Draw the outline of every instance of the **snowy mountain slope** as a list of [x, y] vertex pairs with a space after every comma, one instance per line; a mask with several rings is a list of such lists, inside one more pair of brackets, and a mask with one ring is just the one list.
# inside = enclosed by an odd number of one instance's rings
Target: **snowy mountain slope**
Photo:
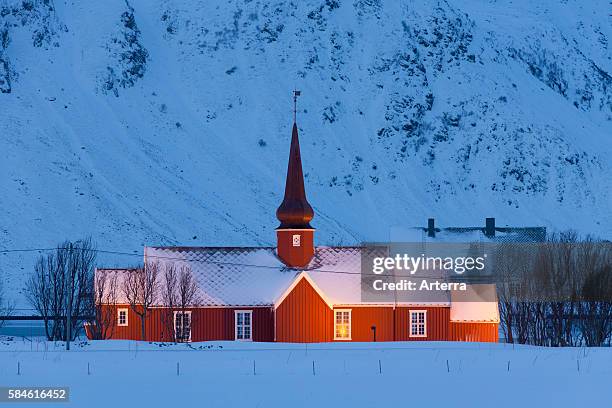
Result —
[[[291, 88], [302, 89], [298, 117], [309, 198], [316, 212], [317, 243], [334, 244], [386, 239], [392, 226], [423, 225], [433, 215], [439, 225], [483, 225], [485, 216], [496, 216], [500, 225], [544, 225], [553, 229], [571, 228], [609, 238], [612, 233], [610, 186], [612, 142], [612, 29], [607, 2], [553, 1], [482, 2], [473, 0], [384, 2], [375, 0], [263, 1], [155, 0], [80, 2], [42, 0], [0, 0], [0, 138], [2, 145], [0, 193], [1, 248], [47, 247], [65, 238], [91, 234], [101, 247], [140, 252], [142, 244], [223, 245], [274, 244], [275, 210], [282, 198], [291, 124]], [[10, 288], [22, 286], [15, 272], [32, 267], [33, 254], [1, 255], [0, 268], [11, 277]], [[108, 263], [133, 263], [139, 259], [107, 258]]]

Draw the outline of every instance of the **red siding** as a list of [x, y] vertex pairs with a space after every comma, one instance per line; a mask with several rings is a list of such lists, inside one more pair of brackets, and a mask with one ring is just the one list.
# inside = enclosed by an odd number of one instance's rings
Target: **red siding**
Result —
[[269, 307], [261, 308], [203, 308], [197, 309], [192, 312], [192, 341], [227, 340], [235, 340], [235, 310], [252, 310], [253, 328], [253, 341], [266, 342], [273, 341], [273, 308]]
[[300, 281], [278, 307], [276, 311], [276, 341], [281, 342], [323, 342], [332, 341], [333, 337], [333, 312], [305, 278]]
[[[373, 341], [373, 333], [372, 326], [376, 326], [376, 341], [393, 341], [393, 308], [389, 307], [346, 307], [351, 309], [351, 335], [352, 341], [364, 342]], [[337, 309], [344, 309], [341, 306]]]
[[[450, 309], [447, 307], [398, 307], [394, 309], [393, 307], [342, 307], [338, 306], [337, 309], [351, 309], [351, 315], [352, 319], [351, 326], [352, 333], [351, 334], [352, 341], [362, 342], [373, 341], [373, 335], [372, 326], [376, 325], [376, 341], [429, 341], [448, 340]], [[427, 310], [427, 337], [410, 337], [409, 334], [410, 319], [409, 310]]]
[[[399, 307], [396, 309], [395, 328], [395, 339], [398, 341], [429, 341], [448, 340], [448, 332], [450, 320], [450, 307], [424, 307], [416, 306], [414, 307]], [[426, 310], [426, 337], [410, 337], [410, 310]]]
[[[305, 267], [310, 261], [314, 254], [314, 230], [304, 229], [277, 229], [277, 252], [279, 256], [287, 266], [296, 267]], [[293, 235], [300, 235], [300, 246], [294, 246], [293, 244]]]
[[450, 335], [448, 340], [453, 341], [480, 342], [498, 342], [499, 338], [498, 327], [498, 323], [462, 323], [452, 322], [450, 325]]
[[[234, 310], [253, 310], [253, 341], [274, 342], [274, 332], [276, 324], [276, 342], [324, 342], [333, 341], [334, 320], [332, 311], [308, 282], [303, 278], [276, 310], [276, 323], [274, 319], [274, 311], [272, 307], [214, 308], [192, 308], [192, 341], [234, 340]], [[373, 333], [371, 327], [375, 325], [377, 329], [377, 341], [463, 341], [498, 342], [498, 323], [462, 323], [450, 322], [450, 309], [446, 307], [403, 307], [389, 307], [338, 307], [338, 309], [351, 309], [352, 325], [352, 341], [366, 342], [373, 341]], [[168, 309], [150, 309], [147, 319], [146, 341], [170, 341], [171, 336], [164, 321]], [[124, 327], [115, 326], [111, 338], [141, 340], [139, 316], [127, 305], [105, 306], [111, 308], [115, 317], [117, 308], [128, 308], [128, 325]], [[410, 310], [427, 310], [427, 337], [409, 337]]]
[[[251, 310], [253, 314], [253, 341], [273, 341], [273, 309], [269, 307], [246, 307], [242, 308], [194, 308], [186, 309], [192, 311], [192, 326], [191, 341], [223, 340], [234, 340], [235, 335], [234, 310]], [[171, 326], [165, 322], [172, 322], [168, 309], [156, 308], [150, 310], [146, 320], [146, 341], [171, 341]], [[139, 316], [128, 306], [102, 306], [114, 309], [113, 315], [116, 316], [116, 308], [128, 308], [128, 326], [115, 326], [112, 335], [112, 339], [122, 339], [141, 340], [141, 322]]]

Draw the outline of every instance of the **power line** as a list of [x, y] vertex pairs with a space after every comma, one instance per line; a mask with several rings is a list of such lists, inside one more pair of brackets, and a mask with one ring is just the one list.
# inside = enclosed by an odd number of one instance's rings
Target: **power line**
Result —
[[35, 252], [48, 251], [57, 249], [59, 248], [32, 248], [28, 249], [8, 249], [0, 250], [0, 253], [5, 253], [24, 252]]
[[[225, 266], [233, 266], [281, 270], [288, 269], [301, 269], [299, 268], [292, 268], [284, 266], [261, 265], [244, 263], [238, 263], [207, 260], [189, 259], [178, 257], [151, 255], [147, 255], [148, 258], [186, 262], [192, 262]], [[309, 272], [367, 276], [383, 276], [377, 274], [338, 270], [312, 269], [303, 269]], [[59, 247], [54, 248], [40, 248], [18, 249], [1, 249], [0, 253], [39, 252], [45, 252], [59, 250], [67, 250], [70, 248]], [[117, 255], [141, 257], [144, 255], [138, 254], [111, 250], [88, 248], [88, 250], [100, 253]], [[394, 274], [385, 276], [419, 278], [442, 279], [448, 278], [449, 276], [422, 275], [412, 274], [408, 275]], [[83, 248], [76, 247], [72, 250], [79, 250]]]

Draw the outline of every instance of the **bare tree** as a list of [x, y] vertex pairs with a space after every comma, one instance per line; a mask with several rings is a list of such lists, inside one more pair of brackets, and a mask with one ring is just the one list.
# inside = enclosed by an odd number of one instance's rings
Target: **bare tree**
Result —
[[511, 343], [515, 343], [515, 333], [518, 323], [518, 304], [517, 299], [520, 294], [520, 289], [522, 281], [521, 266], [523, 259], [520, 245], [499, 245], [495, 254], [495, 272], [497, 280], [496, 284], [499, 301], [500, 323], [503, 332], [507, 342]]
[[26, 283], [25, 294], [26, 298], [43, 319], [46, 337], [50, 340], [55, 340], [55, 328], [50, 325], [56, 326], [56, 322], [53, 318], [51, 309], [52, 297], [52, 288], [55, 284], [53, 277], [57, 269], [55, 257], [41, 255], [37, 260], [34, 268], [34, 272], [30, 275]]
[[508, 343], [514, 343], [514, 335], [513, 331], [515, 314], [513, 308], [512, 289], [515, 277], [513, 275], [514, 269], [512, 261], [512, 248], [505, 246], [500, 246], [495, 256], [496, 276], [497, 280], [496, 287], [499, 300], [500, 324], [505, 338]]
[[100, 272], [95, 275], [92, 314], [92, 319], [89, 323], [89, 328], [92, 338], [100, 340], [112, 338], [116, 324], [115, 310], [113, 306], [117, 304], [118, 294], [118, 281], [116, 273], [106, 272]]
[[[0, 317], [4, 316], [8, 317], [12, 315], [14, 310], [14, 303], [6, 298], [3, 283], [0, 279]], [[4, 324], [5, 320], [0, 318], [0, 329]]]
[[612, 245], [608, 242], [596, 241], [589, 237], [581, 240], [574, 231], [550, 235], [545, 242], [536, 245], [530, 244], [525, 246], [536, 250], [517, 255], [507, 250], [508, 245], [502, 245], [502, 253], [496, 265], [497, 286], [500, 302], [500, 323], [508, 341], [546, 346], [600, 346], [612, 342]]
[[550, 337], [554, 346], [577, 346], [576, 322], [578, 303], [578, 293], [583, 271], [578, 261], [577, 250], [582, 243], [578, 243], [578, 234], [573, 231], [567, 231], [554, 238], [552, 246], [555, 247], [553, 265], [553, 277], [558, 278], [552, 282], [557, 291], [554, 295], [555, 301], [551, 302], [550, 310], [552, 332]]
[[164, 269], [164, 273], [162, 277], [161, 288], [161, 295], [163, 303], [165, 307], [162, 313], [162, 323], [165, 332], [162, 337], [171, 341], [176, 341], [176, 335], [174, 325], [174, 313], [176, 309], [178, 301], [178, 293], [177, 289], [178, 283], [178, 271], [174, 264], [169, 264]]
[[522, 243], [507, 243], [498, 246], [495, 256], [495, 263], [497, 282], [497, 291], [499, 299], [500, 317], [500, 324], [507, 341], [511, 343], [519, 343], [523, 344], [528, 342], [534, 316], [533, 298], [534, 294], [534, 288], [532, 284], [530, 275], [534, 267], [533, 247]]
[[144, 266], [137, 268], [130, 272], [124, 282], [124, 286], [123, 290], [132, 310], [139, 316], [141, 323], [141, 339], [145, 341], [146, 335], [146, 320], [149, 314], [151, 307], [157, 299], [158, 293], [158, 276], [161, 268], [160, 263], [156, 262], [146, 262]]
[[27, 281], [25, 289], [26, 298], [43, 318], [46, 335], [49, 340], [66, 340], [67, 335], [66, 324], [70, 321], [70, 340], [74, 340], [80, 331], [84, 319], [91, 310], [93, 295], [93, 273], [96, 256], [96, 251], [90, 237], [74, 242], [67, 241], [58, 246], [53, 253], [40, 256], [35, 265], [34, 271]]
[[587, 277], [582, 292], [583, 297], [579, 307], [579, 329], [585, 345], [590, 347], [603, 346], [610, 343], [612, 335], [612, 270], [609, 265], [597, 271], [592, 273]]
[[191, 316], [188, 312], [187, 309], [194, 306], [197, 302], [196, 296], [197, 290], [197, 282], [191, 269], [187, 266], [181, 266], [179, 270], [178, 277], [177, 297], [178, 303], [178, 314], [177, 319], [179, 323], [176, 328], [177, 331], [176, 336], [177, 341], [187, 341], [190, 339], [191, 329]]
[[69, 257], [67, 263], [69, 273], [67, 283], [68, 307], [68, 313], [64, 314], [70, 319], [71, 327], [70, 333], [71, 339], [69, 340], [74, 340], [83, 326], [84, 321], [92, 313], [93, 299], [94, 275], [96, 258], [97, 252], [90, 238], [78, 241], [74, 244], [69, 243], [68, 254]]
[[612, 246], [608, 243], [598, 242], [588, 239], [586, 243], [581, 244], [578, 249], [578, 262], [581, 268], [583, 277], [578, 308], [578, 326], [584, 345], [589, 346], [603, 346], [610, 342], [612, 335]]

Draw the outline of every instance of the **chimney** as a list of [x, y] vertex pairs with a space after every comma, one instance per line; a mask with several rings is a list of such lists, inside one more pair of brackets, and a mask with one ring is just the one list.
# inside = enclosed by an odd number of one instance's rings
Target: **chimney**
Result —
[[428, 218], [428, 222], [427, 233], [428, 237], [432, 237], [431, 238], [435, 237], [435, 222], [434, 218]]
[[487, 217], [485, 221], [486, 222], [485, 229], [485, 236], [490, 237], [494, 237], [495, 235], [495, 218], [491, 217]]

